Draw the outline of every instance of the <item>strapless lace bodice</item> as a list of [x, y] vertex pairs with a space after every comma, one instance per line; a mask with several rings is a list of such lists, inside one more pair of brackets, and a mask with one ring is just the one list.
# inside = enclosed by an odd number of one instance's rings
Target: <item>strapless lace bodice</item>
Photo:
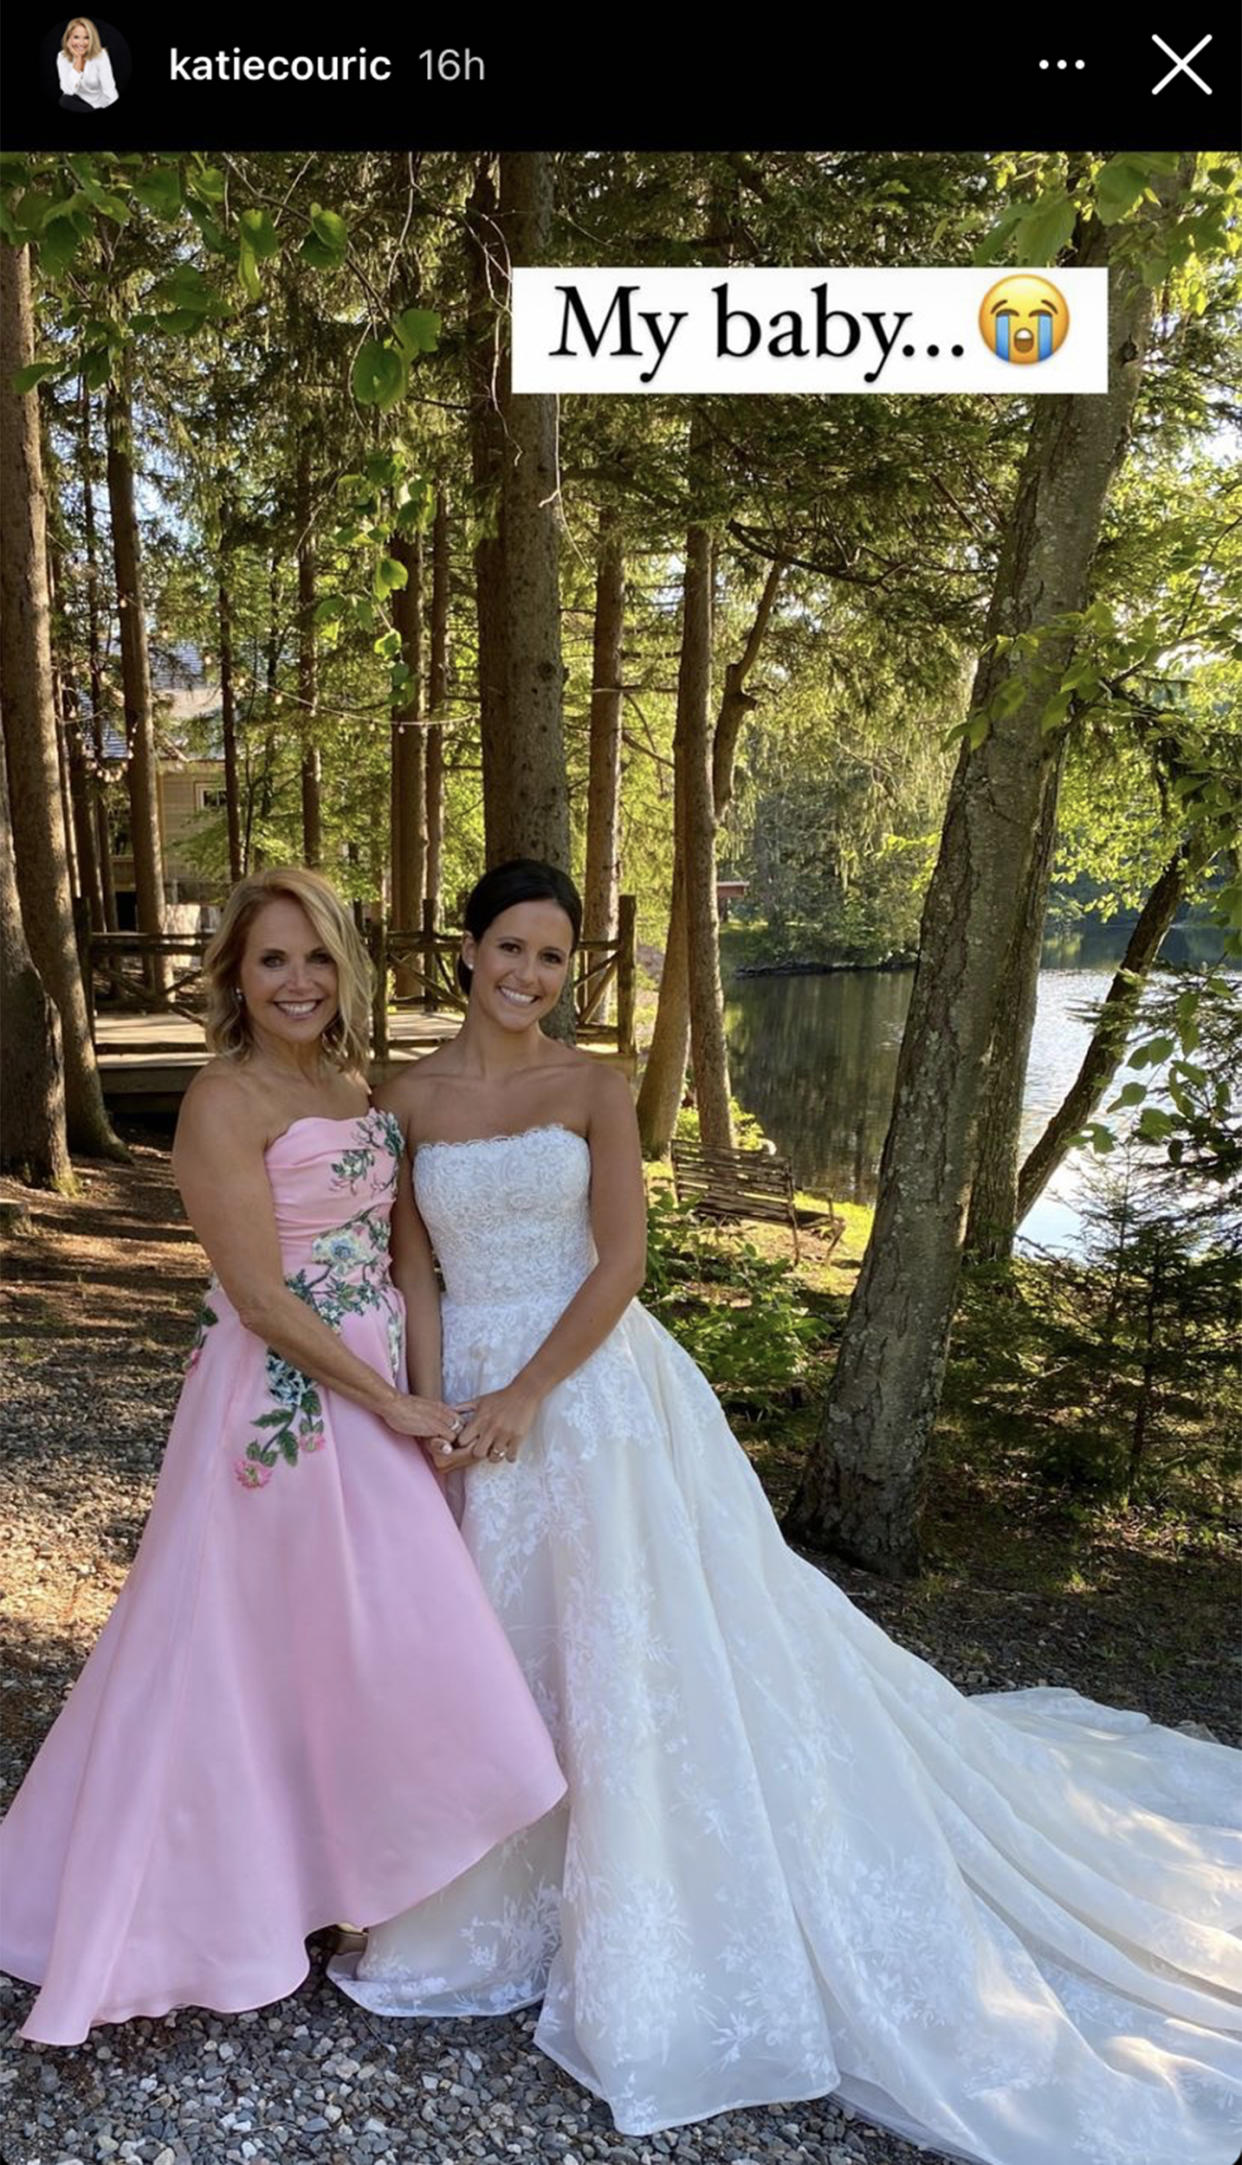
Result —
[[448, 1301], [463, 1307], [547, 1303], [550, 1308], [564, 1307], [597, 1261], [589, 1220], [590, 1154], [585, 1139], [562, 1125], [548, 1125], [483, 1140], [424, 1144], [417, 1149], [414, 1170], [415, 1197], [442, 1267]]

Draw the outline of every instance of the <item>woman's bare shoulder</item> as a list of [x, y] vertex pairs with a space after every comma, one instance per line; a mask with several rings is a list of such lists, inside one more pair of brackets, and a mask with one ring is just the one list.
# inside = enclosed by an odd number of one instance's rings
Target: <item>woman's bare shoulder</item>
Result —
[[218, 1056], [208, 1061], [193, 1077], [183, 1097], [183, 1109], [190, 1109], [201, 1116], [217, 1116], [229, 1111], [239, 1113], [256, 1112], [261, 1101], [259, 1092], [244, 1066], [234, 1059]]
[[598, 1055], [582, 1054], [580, 1058], [588, 1074], [588, 1087], [595, 1101], [609, 1103], [627, 1098], [633, 1100], [633, 1088], [624, 1068]]
[[537, 1067], [546, 1070], [557, 1070], [582, 1082], [588, 1082], [593, 1072], [604, 1064], [598, 1056], [558, 1040], [546, 1039], [540, 1060], [536, 1063]]
[[239, 1140], [264, 1139], [266, 1108], [261, 1091], [236, 1061], [216, 1056], [194, 1075], [183, 1097], [178, 1119], [175, 1148], [209, 1142], [227, 1133]]
[[555, 1115], [589, 1139], [615, 1133], [619, 1126], [633, 1119], [633, 1096], [624, 1072], [598, 1056], [569, 1047], [558, 1047], [558, 1056], [543, 1065], [548, 1085], [548, 1099]]
[[619, 1124], [628, 1129], [635, 1121], [634, 1093], [629, 1079], [623, 1069], [600, 1058], [587, 1055], [586, 1063], [591, 1072], [586, 1083], [589, 1120], [613, 1127]]
[[425, 1116], [438, 1093], [448, 1085], [454, 1072], [452, 1061], [442, 1057], [452, 1048], [440, 1047], [434, 1052], [414, 1061], [408, 1061], [391, 1071], [374, 1095], [375, 1106], [394, 1114], [409, 1137], [412, 1126], [417, 1133], [418, 1122]]

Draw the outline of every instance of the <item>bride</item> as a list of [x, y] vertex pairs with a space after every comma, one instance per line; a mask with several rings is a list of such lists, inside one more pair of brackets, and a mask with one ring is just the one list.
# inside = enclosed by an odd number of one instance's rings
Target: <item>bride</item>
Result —
[[502, 2012], [542, 1999], [535, 2042], [639, 2136], [739, 2107], [837, 2094], [907, 2138], [994, 2165], [1233, 2165], [1242, 2116], [1242, 1848], [1237, 1827], [1240, 1756], [1058, 1690], [966, 1698], [862, 1615], [826, 1576], [786, 1548], [753, 1472], [695, 1364], [636, 1302], [645, 1251], [643, 1176], [629, 1090], [618, 1072], [543, 1035], [580, 931], [580, 899], [562, 873], [525, 860], [489, 871], [470, 896], [460, 970], [470, 998], [461, 1035], [392, 1082], [383, 1101], [401, 1122], [415, 1167], [395, 1213], [395, 1275], [409, 1308], [410, 1390], [471, 1407], [456, 1446], [440, 1446], [466, 1541], [552, 1735], [569, 1782], [568, 1800], [434, 1896], [372, 1932], [361, 1958], [334, 1966], [344, 1990], [376, 2013], [431, 2016]]

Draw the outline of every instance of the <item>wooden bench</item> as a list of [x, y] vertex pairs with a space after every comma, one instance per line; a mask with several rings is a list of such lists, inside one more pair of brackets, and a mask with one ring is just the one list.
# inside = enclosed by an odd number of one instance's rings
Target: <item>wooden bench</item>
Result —
[[[721, 1219], [746, 1219], [787, 1224], [793, 1235], [795, 1261], [800, 1259], [799, 1219], [790, 1160], [766, 1151], [708, 1151], [694, 1144], [675, 1139], [671, 1147], [676, 1199], [697, 1214]], [[844, 1221], [828, 1202], [826, 1214], [814, 1213], [815, 1228], [823, 1230], [831, 1253], [844, 1233]]]
[[747, 1219], [788, 1224], [793, 1236], [795, 1261], [800, 1260], [800, 1239], [790, 1160], [765, 1151], [708, 1151], [695, 1144], [674, 1140], [671, 1153], [677, 1200], [698, 1215], [721, 1220]]

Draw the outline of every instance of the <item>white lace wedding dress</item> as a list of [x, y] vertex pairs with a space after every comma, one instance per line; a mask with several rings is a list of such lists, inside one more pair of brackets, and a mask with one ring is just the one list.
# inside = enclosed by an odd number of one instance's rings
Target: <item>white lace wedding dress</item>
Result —
[[[463, 1478], [463, 1533], [558, 1747], [570, 1800], [420, 1906], [373, 1931], [361, 1961], [335, 1965], [342, 1987], [371, 2010], [396, 2016], [502, 2012], [542, 1998], [536, 2043], [611, 2108], [619, 2130], [640, 2135], [739, 2107], [840, 2093], [866, 2115], [941, 2152], [998, 2165], [1232, 2165], [1242, 2133], [1242, 1843], [1238, 1831], [1241, 1756], [1059, 1690], [967, 1698], [870, 1622], [824, 1575], [786, 1548], [755, 1476], [696, 1366], [635, 1302], [597, 1353], [548, 1396], [515, 1464], [482, 1465]], [[511, 1380], [592, 1266], [586, 1144], [551, 1125], [483, 1142], [424, 1146], [415, 1164], [416, 1197], [444, 1267], [445, 1392], [457, 1401]]]

